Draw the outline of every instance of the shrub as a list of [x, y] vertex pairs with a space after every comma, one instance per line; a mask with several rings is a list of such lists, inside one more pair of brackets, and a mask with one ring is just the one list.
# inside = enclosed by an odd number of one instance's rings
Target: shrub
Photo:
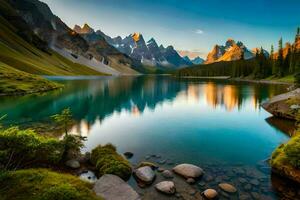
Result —
[[80, 180], [80, 179], [71, 175], [64, 174], [60, 174], [44, 169], [30, 169], [26, 170], [22, 170], [7, 172], [0, 176], [0, 192], [1, 200], [8, 200], [12, 199], [17, 200], [98, 200], [103, 199], [97, 196], [91, 191], [92, 186], [91, 184]]
[[55, 164], [61, 160], [63, 151], [63, 146], [61, 142], [56, 139], [48, 138], [37, 135], [34, 131], [29, 129], [25, 130], [21, 130], [17, 127], [12, 127], [5, 130], [0, 130], [0, 163], [4, 165], [6, 169], [15, 169], [17, 168], [26, 167], [40, 163]]
[[99, 176], [101, 176], [105, 174], [112, 174], [116, 175], [125, 180], [127, 180], [130, 178], [132, 171], [131, 167], [129, 163], [129, 162], [116, 152], [116, 148], [112, 145], [108, 144], [104, 146], [99, 145], [99, 146], [92, 150], [91, 158], [91, 162], [95, 165], [98, 171]]
[[65, 160], [76, 158], [80, 153], [81, 148], [84, 146], [83, 142], [85, 139], [85, 137], [73, 135], [65, 135], [62, 141], [61, 140], [64, 149], [63, 152], [62, 159]]

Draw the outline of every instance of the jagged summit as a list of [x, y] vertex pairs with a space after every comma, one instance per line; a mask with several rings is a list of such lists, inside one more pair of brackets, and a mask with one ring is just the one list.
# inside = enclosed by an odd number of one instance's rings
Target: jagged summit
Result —
[[142, 38], [142, 34], [137, 32], [136, 32], [131, 35], [131, 36], [135, 42], [141, 41], [139, 40]]
[[244, 56], [244, 58], [247, 59], [253, 58], [255, 54], [247, 49], [247, 48], [241, 41], [235, 42], [235, 40], [231, 38], [229, 38], [225, 43], [225, 45], [215, 45], [211, 52], [209, 53], [205, 62], [207, 64], [215, 62], [224, 61], [229, 61], [236, 60], [240, 59], [243, 54]]
[[94, 29], [92, 29], [86, 22], [81, 28], [79, 25], [75, 25], [73, 29], [73, 30], [79, 34], [89, 34], [94, 33]]
[[147, 44], [149, 44], [153, 43], [157, 44], [154, 38], [153, 37], [149, 40], [148, 40]]
[[192, 65], [192, 63], [183, 59], [178, 53], [171, 45], [165, 48], [163, 45], [158, 45], [156, 41], [152, 36], [146, 43], [142, 34], [138, 32], [133, 33], [123, 39], [119, 36], [114, 38], [109, 37], [99, 30], [95, 33], [102, 36], [108, 43], [116, 48], [121, 52], [127, 55], [133, 59], [142, 63], [149, 66], [166, 67], [174, 67], [174, 68]]
[[236, 45], [236, 44], [235, 40], [234, 40], [230, 38], [226, 41], [225, 46], [227, 48], [229, 48], [235, 45]]

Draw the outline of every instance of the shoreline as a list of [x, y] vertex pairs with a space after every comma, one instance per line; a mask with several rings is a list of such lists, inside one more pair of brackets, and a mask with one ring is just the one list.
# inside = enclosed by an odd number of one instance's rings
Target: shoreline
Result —
[[62, 87], [64, 86], [60, 86], [58, 87], [47, 89], [41, 90], [37, 90], [25, 92], [9, 93], [0, 93], [0, 97], [7, 97], [20, 96], [24, 96], [34, 94], [44, 93], [60, 89], [64, 88]]
[[215, 80], [225, 80], [239, 82], [257, 83], [260, 84], [273, 84], [290, 85], [294, 85], [294, 83], [290, 82], [286, 82], [274, 80], [270, 80], [260, 79], [261, 80], [250, 79], [232, 78], [229, 76], [194, 76], [175, 76], [176, 78], [193, 79], [201, 79], [210, 80], [208, 79]]
[[266, 80], [262, 79], [260, 80], [244, 79], [233, 78], [228, 80], [238, 81], [245, 82], [253, 83], [266, 84], [277, 84], [288, 85], [292, 85], [295, 83], [285, 82], [273, 80]]

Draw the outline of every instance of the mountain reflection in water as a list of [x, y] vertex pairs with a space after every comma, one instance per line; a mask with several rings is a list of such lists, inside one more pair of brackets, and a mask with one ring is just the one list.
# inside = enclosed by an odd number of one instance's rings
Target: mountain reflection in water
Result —
[[231, 82], [218, 81], [184, 80], [180, 80], [169, 77], [159, 76], [141, 76], [137, 77], [103, 78], [96, 80], [61, 80], [66, 86], [63, 90], [51, 92], [45, 95], [34, 95], [22, 97], [13, 97], [1, 98], [0, 109], [1, 114], [8, 114], [5, 124], [14, 123], [20, 124], [46, 120], [52, 115], [58, 113], [63, 109], [68, 107], [71, 109], [75, 119], [78, 123], [73, 127], [73, 131], [79, 131], [84, 135], [88, 134], [90, 127], [95, 123], [100, 123], [107, 117], [115, 113], [119, 113], [125, 111], [137, 116], [142, 115], [145, 109], [154, 110], [156, 107], [164, 102], [173, 102], [177, 100], [187, 103], [192, 101], [209, 106], [215, 109], [220, 108], [230, 112], [235, 110], [239, 110], [244, 106], [251, 106], [256, 109], [259, 109], [259, 104], [269, 98], [284, 91], [284, 87], [279, 85], [265, 86], [254, 84], [230, 83]]

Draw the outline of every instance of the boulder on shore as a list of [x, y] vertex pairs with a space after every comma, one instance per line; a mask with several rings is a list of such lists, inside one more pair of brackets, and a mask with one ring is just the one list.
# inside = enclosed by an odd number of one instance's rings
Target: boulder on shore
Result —
[[93, 189], [97, 196], [101, 196], [102, 197], [106, 200], [139, 200], [141, 199], [136, 191], [124, 181], [120, 178], [118, 176], [109, 174], [105, 174], [98, 180], [96, 182]]
[[155, 188], [159, 191], [166, 194], [174, 194], [176, 191], [175, 184], [171, 181], [165, 181], [161, 182], [155, 185]]
[[198, 178], [203, 175], [204, 172], [203, 171], [200, 167], [190, 164], [182, 164], [175, 166], [173, 169], [174, 172], [188, 179], [188, 178], [192, 178], [194, 179]]

